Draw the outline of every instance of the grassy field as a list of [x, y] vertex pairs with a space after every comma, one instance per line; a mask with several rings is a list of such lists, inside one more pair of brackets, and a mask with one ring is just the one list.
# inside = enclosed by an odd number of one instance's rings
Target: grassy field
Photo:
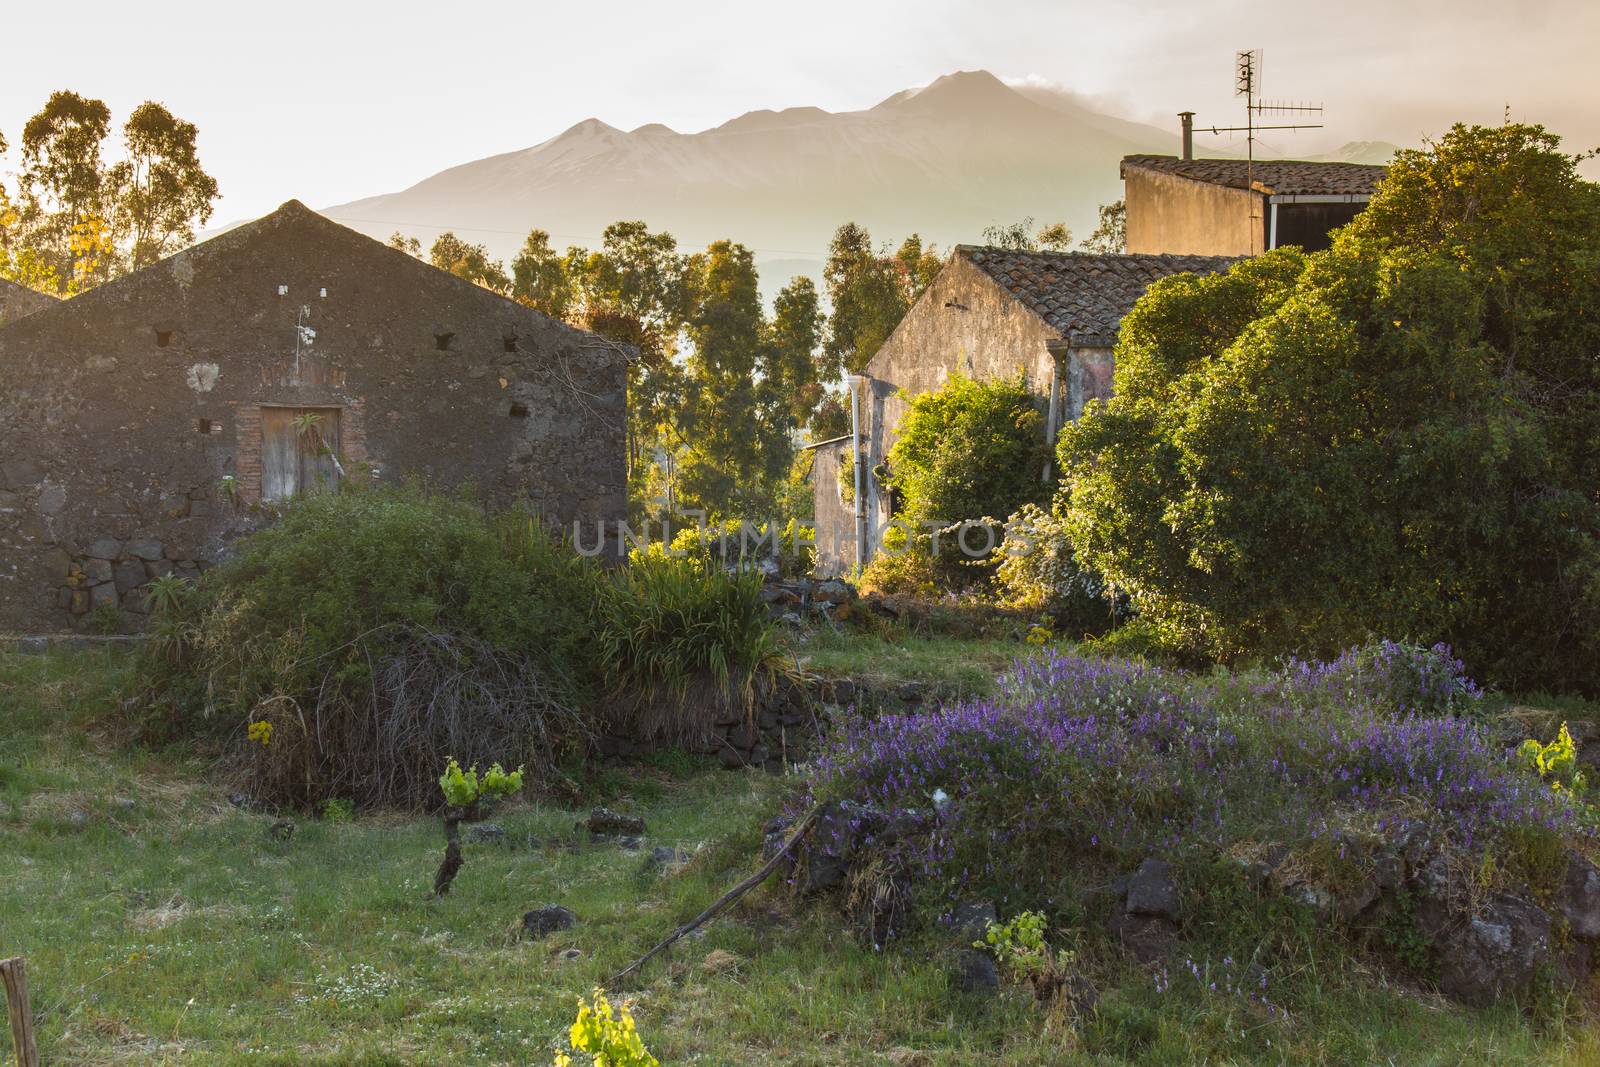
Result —
[[[141, 752], [107, 724], [127, 663], [114, 655], [0, 656], [0, 953], [27, 956], [44, 1063], [546, 1064], [572, 1018], [576, 999], [751, 870], [762, 821], [781, 806], [791, 782], [763, 775], [724, 773], [678, 758], [590, 777], [587, 798], [646, 818], [650, 831], [643, 853], [582, 841], [571, 831], [581, 812], [531, 802], [499, 814], [507, 842], [471, 845], [453, 894], [441, 901], [428, 892], [442, 840], [434, 819], [368, 816], [344, 823], [301, 819], [291, 841], [268, 833], [275, 817], [233, 807], [223, 770], [186, 751]], [[949, 941], [932, 931], [885, 954], [860, 948], [828, 906], [801, 906], [772, 886], [649, 966], [631, 990], [641, 1033], [662, 1063], [745, 1064], [1600, 1064], [1600, 1042], [1572, 1013], [1543, 1011], [1535, 1024], [1511, 1007], [1476, 1014], [1386, 982], [1358, 962], [1331, 955], [1292, 977], [1280, 993], [1283, 1017], [1179, 977], [1162, 993], [1149, 974], [1117, 958], [1083, 960], [1102, 993], [1097, 1011], [1075, 1019], [1038, 1009], [1020, 990], [989, 1000], [965, 998], [949, 986]], [[516, 940], [513, 929], [523, 911], [550, 902], [572, 908], [580, 923], [539, 943]], [[695, 850], [685, 868], [661, 875], [645, 858], [656, 843]], [[946, 671], [960, 650], [935, 646], [906, 653], [907, 661]]]

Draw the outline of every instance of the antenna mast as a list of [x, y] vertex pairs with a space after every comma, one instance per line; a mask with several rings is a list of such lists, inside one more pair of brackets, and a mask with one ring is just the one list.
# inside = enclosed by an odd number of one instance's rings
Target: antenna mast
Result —
[[[1245, 99], [1246, 125], [1242, 127], [1218, 127], [1200, 128], [1212, 134], [1243, 132], [1247, 134], [1247, 192], [1256, 192], [1253, 174], [1255, 132], [1259, 130], [1293, 130], [1322, 128], [1322, 123], [1300, 124], [1296, 123], [1261, 125], [1255, 120], [1266, 115], [1322, 115], [1322, 105], [1310, 105], [1261, 102], [1260, 96], [1262, 49], [1252, 49], [1236, 53], [1235, 74], [1235, 95]], [[1261, 230], [1256, 198], [1252, 195], [1250, 203], [1248, 246], [1251, 255], [1257, 254], [1256, 241]]]

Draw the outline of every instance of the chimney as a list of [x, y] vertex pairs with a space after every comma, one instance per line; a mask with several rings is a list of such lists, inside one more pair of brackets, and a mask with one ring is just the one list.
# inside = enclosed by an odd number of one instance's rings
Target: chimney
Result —
[[1195, 113], [1191, 111], [1179, 112], [1182, 134], [1182, 160], [1189, 160], [1193, 159], [1193, 118]]

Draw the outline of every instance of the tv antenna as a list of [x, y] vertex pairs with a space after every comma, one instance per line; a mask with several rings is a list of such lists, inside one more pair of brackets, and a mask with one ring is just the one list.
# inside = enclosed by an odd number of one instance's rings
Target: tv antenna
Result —
[[[1258, 120], [1268, 116], [1321, 115], [1324, 108], [1320, 105], [1261, 101], [1260, 97], [1262, 57], [1260, 48], [1237, 52], [1235, 63], [1235, 95], [1245, 99], [1246, 125], [1231, 127], [1199, 127], [1204, 131], [1213, 134], [1245, 132], [1247, 136], [1247, 191], [1255, 191], [1253, 172], [1255, 133], [1262, 130], [1298, 130], [1323, 128], [1321, 123], [1301, 123], [1261, 124]], [[1251, 255], [1256, 254], [1256, 240], [1260, 230], [1255, 198], [1251, 197], [1249, 246]]]

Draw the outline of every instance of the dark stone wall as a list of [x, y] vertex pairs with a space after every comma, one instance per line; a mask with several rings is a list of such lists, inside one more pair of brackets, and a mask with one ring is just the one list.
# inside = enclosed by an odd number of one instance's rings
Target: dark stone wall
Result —
[[223, 554], [229, 541], [271, 519], [260, 498], [262, 406], [338, 409], [345, 477], [379, 484], [415, 478], [442, 489], [474, 488], [488, 503], [523, 507], [562, 527], [625, 517], [624, 435], [627, 350], [490, 293], [337, 225], [292, 201], [277, 212], [110, 284], [0, 328], [0, 630], [50, 630], [81, 622], [92, 605], [109, 602], [134, 615], [144, 609], [135, 573], [196, 572]]
[[51, 306], [56, 303], [56, 298], [34, 291], [5, 279], [0, 279], [0, 325]]

